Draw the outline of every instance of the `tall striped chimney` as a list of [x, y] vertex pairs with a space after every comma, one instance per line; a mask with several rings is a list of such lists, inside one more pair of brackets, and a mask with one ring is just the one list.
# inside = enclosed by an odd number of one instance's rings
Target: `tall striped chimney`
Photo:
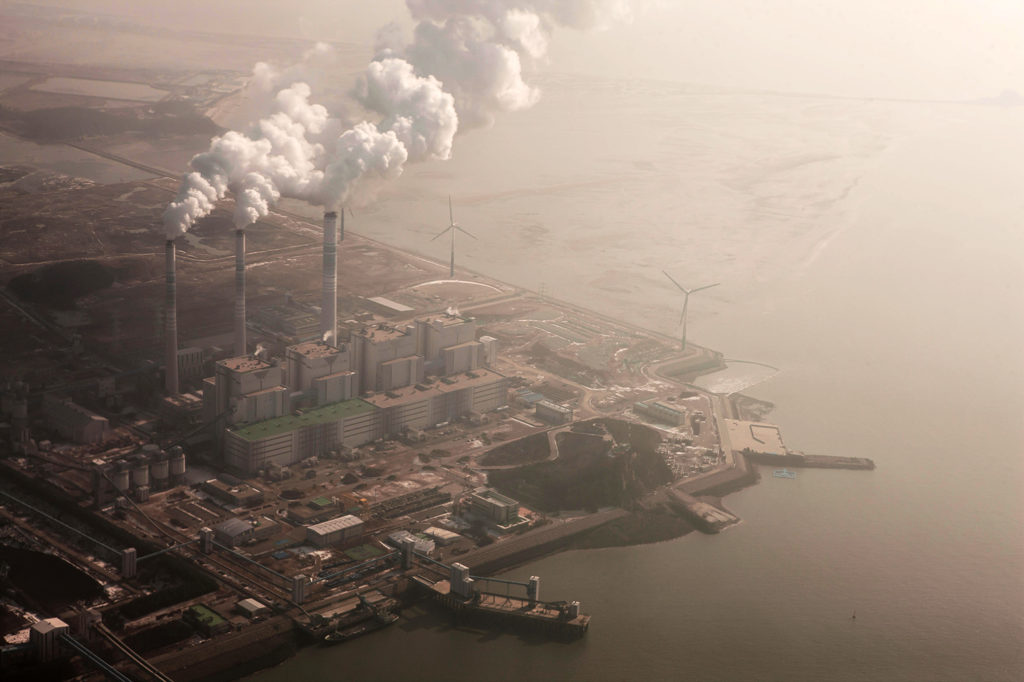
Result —
[[324, 214], [323, 276], [323, 297], [321, 311], [321, 335], [330, 345], [336, 345], [337, 323], [337, 248], [338, 226], [338, 212], [330, 211]]
[[246, 316], [245, 293], [245, 229], [237, 229], [235, 241], [236, 252], [235, 257], [235, 315], [234, 338], [234, 351], [236, 356], [244, 355], [247, 351], [246, 340]]
[[175, 395], [179, 393], [178, 370], [178, 347], [176, 313], [176, 277], [175, 273], [176, 249], [174, 241], [169, 239], [166, 243], [166, 258], [165, 262], [166, 276], [165, 317], [165, 340], [166, 346], [165, 369], [165, 389], [168, 394]]

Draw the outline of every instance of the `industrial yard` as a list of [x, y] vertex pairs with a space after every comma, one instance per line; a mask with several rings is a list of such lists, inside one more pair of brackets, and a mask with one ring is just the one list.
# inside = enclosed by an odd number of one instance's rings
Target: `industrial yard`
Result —
[[[176, 679], [207, 679], [240, 662], [267, 665], [330, 633], [342, 633], [426, 594], [460, 617], [474, 614], [497, 629], [526, 627], [561, 636], [583, 636], [591, 619], [569, 595], [542, 595], [539, 577], [523, 583], [496, 578], [499, 571], [561, 548], [658, 540], [696, 530], [714, 533], [738, 521], [717, 498], [758, 479], [747, 455], [788, 455], [776, 428], [771, 442], [758, 437], [765, 407], [740, 396], [710, 395], [688, 382], [725, 365], [720, 353], [634, 327], [462, 268], [389, 247], [361, 234], [361, 217], [344, 214], [313, 222], [282, 210], [237, 231], [229, 198], [179, 240], [165, 241], [159, 218], [179, 185], [167, 168], [179, 168], [210, 136], [192, 115], [223, 104], [240, 85], [238, 73], [137, 74], [68, 71], [58, 74], [26, 71], [3, 90], [3, 140], [41, 139], [115, 169], [116, 181], [100, 183], [21, 162], [0, 168], [0, 283], [2, 430], [0, 434], [0, 570], [3, 665], [19, 672], [12, 679], [104, 674]], [[93, 111], [93, 126], [64, 139], [22, 111]], [[37, 578], [59, 572], [65, 591]]]

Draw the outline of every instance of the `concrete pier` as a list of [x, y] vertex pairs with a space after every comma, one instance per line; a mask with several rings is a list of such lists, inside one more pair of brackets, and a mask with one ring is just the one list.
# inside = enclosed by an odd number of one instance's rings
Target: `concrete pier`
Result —
[[777, 454], [751, 452], [753, 453], [745, 453], [749, 460], [758, 464], [772, 465], [790, 467], [859, 470], [872, 470], [876, 468], [875, 463], [870, 458], [850, 457], [841, 457], [821, 455], [809, 455], [797, 452], [790, 452], [781, 455]]
[[708, 533], [717, 533], [727, 527], [738, 523], [740, 519], [734, 515], [709, 503], [700, 500], [678, 489], [669, 489], [668, 495], [675, 503], [678, 508], [702, 531]]

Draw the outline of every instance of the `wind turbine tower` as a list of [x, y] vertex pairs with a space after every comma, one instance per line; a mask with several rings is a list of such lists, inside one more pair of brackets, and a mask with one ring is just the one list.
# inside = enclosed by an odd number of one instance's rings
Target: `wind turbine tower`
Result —
[[449, 227], [434, 237], [431, 241], [435, 240], [449, 232], [451, 233], [450, 262], [450, 277], [454, 279], [455, 251], [455, 232], [460, 231], [476, 240], [476, 236], [464, 229], [454, 222], [451, 196], [449, 196], [449, 204], [450, 222]]
[[720, 285], [716, 283], [690, 289], [685, 288], [680, 284], [665, 271], [663, 269], [663, 274], [681, 291], [684, 293], [684, 302], [681, 313], [680, 322], [682, 326], [681, 343], [681, 350], [685, 351], [686, 347], [686, 333], [688, 304], [689, 296], [694, 293]]

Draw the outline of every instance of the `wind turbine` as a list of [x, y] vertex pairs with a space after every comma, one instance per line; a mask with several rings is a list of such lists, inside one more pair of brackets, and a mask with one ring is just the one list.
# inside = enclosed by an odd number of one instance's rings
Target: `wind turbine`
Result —
[[431, 241], [435, 240], [446, 233], [451, 232], [450, 270], [450, 277], [454, 279], [455, 249], [455, 232], [460, 231], [475, 239], [477, 239], [473, 234], [464, 229], [454, 222], [451, 196], [449, 196], [449, 204], [450, 222], [449, 227], [434, 237]]
[[690, 289], [685, 288], [681, 285], [665, 271], [663, 269], [663, 274], [680, 290], [684, 293], [684, 302], [681, 314], [680, 322], [682, 326], [681, 345], [681, 349], [685, 351], [686, 347], [686, 332], [687, 314], [689, 295], [718, 285], [720, 283], [716, 283]]

